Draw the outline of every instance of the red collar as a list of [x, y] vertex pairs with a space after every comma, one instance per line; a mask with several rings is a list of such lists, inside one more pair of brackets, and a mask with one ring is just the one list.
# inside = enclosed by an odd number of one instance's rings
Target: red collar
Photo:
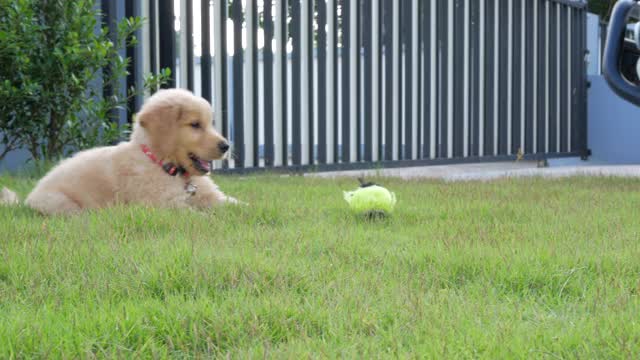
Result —
[[148, 146], [142, 143], [141, 149], [144, 154], [155, 163], [161, 167], [168, 175], [173, 176], [180, 175], [186, 179], [190, 179], [190, 174], [184, 168], [180, 166], [176, 166], [175, 164], [171, 163], [165, 163], [161, 160], [156, 157]]

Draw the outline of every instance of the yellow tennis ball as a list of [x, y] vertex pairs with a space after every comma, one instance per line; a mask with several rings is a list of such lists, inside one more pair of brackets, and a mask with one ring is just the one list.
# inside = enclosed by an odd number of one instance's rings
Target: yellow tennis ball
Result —
[[370, 215], [379, 214], [385, 215], [393, 212], [396, 202], [396, 197], [394, 193], [379, 185], [369, 185], [371, 186], [362, 187], [354, 191], [344, 192], [344, 198], [354, 212], [358, 214]]

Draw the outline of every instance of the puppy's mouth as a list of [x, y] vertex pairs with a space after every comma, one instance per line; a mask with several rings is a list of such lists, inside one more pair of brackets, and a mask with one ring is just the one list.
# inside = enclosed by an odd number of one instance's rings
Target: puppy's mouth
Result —
[[211, 169], [211, 162], [207, 160], [205, 160], [199, 157], [192, 153], [190, 153], [188, 158], [192, 161], [192, 165], [199, 173], [204, 174], [209, 173]]

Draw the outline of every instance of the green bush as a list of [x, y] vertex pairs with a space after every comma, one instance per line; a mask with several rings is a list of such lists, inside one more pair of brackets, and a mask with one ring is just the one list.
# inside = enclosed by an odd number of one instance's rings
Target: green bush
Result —
[[588, 0], [587, 2], [589, 11], [598, 15], [601, 16], [602, 20], [608, 21], [609, 16], [614, 4], [616, 3], [616, 0]]
[[[159, 75], [147, 75], [143, 89], [130, 88], [124, 93], [119, 93], [117, 84], [126, 74], [130, 59], [121, 57], [119, 53], [123, 48], [136, 45], [135, 31], [142, 26], [142, 18], [127, 18], [117, 24], [117, 34], [108, 34], [108, 27], [95, 32], [101, 14], [92, 0], [61, 1], [53, 0], [0, 0], [0, 116], [1, 142], [5, 148], [0, 154], [1, 161], [7, 153], [18, 148], [26, 148], [35, 160], [55, 160], [71, 151], [114, 142], [121, 138], [129, 126], [120, 126], [111, 118], [117, 109], [126, 107], [128, 99], [143, 91], [153, 90], [166, 80], [170, 73], [166, 69]], [[113, 86], [114, 95], [103, 99], [101, 88], [92, 83], [102, 72], [107, 69], [103, 78], [103, 86]]]

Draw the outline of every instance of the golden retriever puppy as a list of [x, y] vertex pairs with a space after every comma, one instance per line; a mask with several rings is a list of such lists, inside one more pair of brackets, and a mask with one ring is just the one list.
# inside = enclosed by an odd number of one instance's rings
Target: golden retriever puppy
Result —
[[225, 196], [208, 176], [212, 160], [223, 158], [229, 149], [229, 144], [212, 126], [212, 108], [206, 100], [195, 96], [189, 91], [177, 89], [159, 91], [148, 99], [139, 112], [129, 141], [113, 146], [101, 147], [83, 151], [63, 161], [41, 179], [25, 201], [28, 206], [44, 214], [70, 214], [86, 209], [96, 209], [118, 204], [140, 204], [158, 207], [183, 208], [205, 208], [227, 202], [238, 203], [235, 199]]

